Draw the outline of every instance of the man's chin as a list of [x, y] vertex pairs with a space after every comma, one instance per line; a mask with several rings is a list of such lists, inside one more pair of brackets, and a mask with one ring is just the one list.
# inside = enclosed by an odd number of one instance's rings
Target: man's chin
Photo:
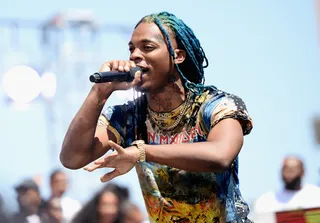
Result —
[[296, 190], [297, 186], [298, 188], [301, 182], [301, 179], [299, 178], [295, 179], [293, 179], [284, 181], [285, 183], [286, 190], [287, 189], [292, 190]]

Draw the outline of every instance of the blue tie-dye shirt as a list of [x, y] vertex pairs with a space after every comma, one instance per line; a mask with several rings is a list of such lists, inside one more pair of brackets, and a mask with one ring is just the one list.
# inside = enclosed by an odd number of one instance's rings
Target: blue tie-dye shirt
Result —
[[[147, 161], [143, 162], [137, 163], [136, 168], [139, 180], [146, 206], [149, 216], [150, 222], [245, 222], [252, 222], [247, 217], [249, 210], [248, 206], [243, 199], [239, 190], [238, 169], [238, 159], [236, 158], [230, 168], [223, 173], [201, 173], [191, 172]], [[176, 128], [168, 131], [158, 126], [152, 120], [149, 113], [147, 111], [144, 125], [147, 131], [147, 144], [164, 144], [187, 143], [206, 141], [209, 131], [220, 121], [227, 118], [237, 119], [242, 126], [244, 135], [249, 134], [252, 128], [252, 123], [247, 111], [244, 102], [238, 97], [218, 90], [216, 91], [206, 91], [201, 96], [191, 95], [185, 111], [185, 116]], [[129, 147], [134, 139], [134, 133], [133, 123], [138, 123], [137, 119], [133, 119], [134, 109], [136, 105], [131, 101], [123, 105], [112, 106], [105, 110], [103, 114], [109, 122], [108, 129], [116, 136], [118, 143], [124, 147]], [[161, 116], [170, 117], [174, 123], [175, 118], [180, 117], [179, 107], [176, 111]], [[201, 145], [199, 148], [194, 148], [201, 150]]]

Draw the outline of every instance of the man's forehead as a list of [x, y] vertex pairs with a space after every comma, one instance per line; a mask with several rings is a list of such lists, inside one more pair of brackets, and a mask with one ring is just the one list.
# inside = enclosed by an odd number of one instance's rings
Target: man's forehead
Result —
[[22, 187], [16, 190], [18, 194], [22, 194], [36, 192], [37, 194], [38, 191], [36, 189], [32, 188], [24, 187]]
[[150, 40], [150, 41], [163, 40], [163, 35], [157, 25], [153, 23], [140, 23], [134, 31], [131, 38], [131, 42], [137, 41], [141, 41]]
[[60, 173], [56, 173], [52, 178], [53, 180], [60, 179], [66, 179], [67, 177], [65, 173], [59, 172]]
[[302, 166], [302, 164], [301, 160], [298, 160], [300, 159], [294, 157], [290, 157], [290, 158], [285, 159], [283, 165], [284, 166]]

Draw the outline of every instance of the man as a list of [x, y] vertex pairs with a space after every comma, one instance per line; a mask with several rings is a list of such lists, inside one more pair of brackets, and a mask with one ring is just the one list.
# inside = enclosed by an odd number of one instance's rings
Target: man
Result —
[[129, 200], [127, 200], [122, 204], [121, 209], [121, 222], [124, 223], [144, 223], [144, 217], [142, 212], [138, 206]]
[[68, 188], [68, 178], [66, 174], [62, 171], [60, 170], [56, 170], [51, 173], [50, 178], [51, 199], [52, 198], [59, 198], [61, 203], [62, 210], [64, 222], [70, 222], [75, 215], [81, 208], [81, 204], [77, 201], [65, 195]]
[[0, 193], [0, 222], [3, 223], [9, 223], [9, 219], [4, 207], [4, 201]]
[[305, 208], [320, 207], [320, 188], [314, 185], [307, 184], [303, 184], [302, 182], [304, 174], [304, 166], [303, 162], [299, 157], [295, 156], [286, 156], [283, 162], [281, 174], [284, 187], [283, 189], [277, 192], [269, 192], [264, 194], [259, 198], [257, 200], [254, 208], [254, 212], [257, 219], [265, 214], [274, 212], [292, 210], [296, 209]]
[[61, 202], [60, 198], [54, 197], [53, 197], [49, 199], [47, 205], [46, 212], [48, 220], [47, 222], [50, 223], [65, 223], [64, 219], [63, 221], [63, 216]]
[[17, 193], [17, 199], [19, 207], [19, 212], [13, 215], [12, 222], [15, 223], [42, 223], [46, 222], [46, 220], [44, 216], [40, 213], [41, 197], [39, 188], [37, 184], [31, 179], [25, 179], [15, 188]]
[[[135, 73], [135, 79], [131, 82], [114, 82], [94, 85], [82, 106], [72, 121], [66, 134], [60, 156], [61, 161], [65, 167], [75, 169], [83, 167], [89, 171], [105, 167], [115, 169], [102, 177], [100, 181], [105, 182], [126, 173], [135, 166], [137, 171], [149, 216], [150, 222], [251, 222], [247, 217], [249, 210], [241, 195], [238, 185], [238, 164], [237, 157], [243, 143], [243, 136], [249, 133], [252, 127], [251, 120], [241, 99], [219, 90], [213, 86], [204, 86], [204, 75], [203, 68], [207, 66], [207, 59], [198, 39], [187, 25], [173, 14], [164, 12], [144, 17], [135, 27], [129, 45], [130, 61], [110, 61], [103, 64], [100, 71], [129, 71], [130, 67], [139, 67], [143, 70]], [[143, 94], [135, 100], [125, 105], [110, 107], [105, 112], [101, 112], [110, 95], [115, 91], [134, 88]], [[100, 159], [99, 158], [112, 148], [116, 151]], [[95, 160], [93, 166], [85, 166]]]

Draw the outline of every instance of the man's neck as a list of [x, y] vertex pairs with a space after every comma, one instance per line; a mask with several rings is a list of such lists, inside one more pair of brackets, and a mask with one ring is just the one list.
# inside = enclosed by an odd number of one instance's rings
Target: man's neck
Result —
[[55, 192], [57, 193], [53, 192], [51, 194], [51, 199], [53, 197], [62, 198], [64, 194], [65, 193], [60, 194], [62, 193]]
[[185, 100], [186, 99], [185, 90], [180, 80], [177, 81], [172, 83], [170, 83], [166, 86], [160, 91], [155, 93], [146, 93], [148, 104], [151, 109], [156, 112], [168, 112], [173, 110], [181, 105]]
[[37, 214], [37, 208], [32, 208], [28, 207], [30, 208], [26, 208], [22, 210], [21, 209], [21, 213], [25, 216], [30, 216], [36, 214]]
[[292, 192], [301, 190], [302, 188], [301, 183], [298, 183], [294, 185], [285, 185], [285, 189], [289, 191], [293, 191]]

